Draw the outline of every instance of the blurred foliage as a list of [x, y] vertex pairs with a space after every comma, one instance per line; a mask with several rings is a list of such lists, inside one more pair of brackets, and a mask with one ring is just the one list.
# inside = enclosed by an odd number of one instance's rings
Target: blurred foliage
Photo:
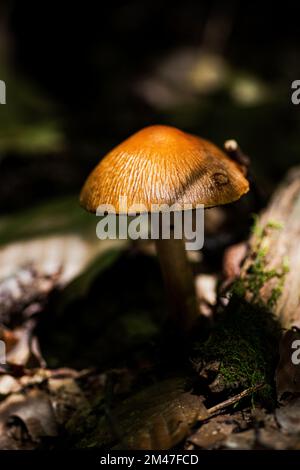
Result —
[[84, 211], [79, 205], [77, 197], [68, 197], [41, 204], [20, 213], [17, 213], [12, 216], [8, 216], [0, 218], [0, 245], [17, 240], [34, 238], [47, 235], [65, 233], [71, 233], [84, 234], [94, 240], [95, 238], [95, 231], [96, 221], [95, 216]]
[[6, 65], [2, 66], [0, 61], [1, 78], [7, 85], [7, 94], [6, 105], [0, 107], [0, 126], [1, 130], [0, 141], [0, 152], [15, 152], [23, 154], [32, 153], [38, 154], [40, 153], [61, 151], [63, 147], [64, 137], [53, 102], [45, 98], [38, 88], [37, 84], [18, 76], [16, 77], [14, 71]]
[[85, 176], [97, 162], [110, 148], [141, 127], [155, 123], [170, 124], [210, 139], [221, 146], [226, 139], [235, 138], [250, 157], [261, 185], [270, 192], [285, 170], [299, 161], [300, 146], [298, 137], [300, 129], [299, 110], [291, 104], [291, 82], [297, 78], [299, 50], [297, 14], [292, 6], [283, 9], [273, 4], [272, 13], [263, 3], [258, 10], [250, 2], [241, 8], [237, 2], [198, 2], [188, 1], [170, 6], [152, 0], [109, 3], [103, 6], [100, 15], [96, 7], [84, 8], [73, 4], [71, 23], [69, 9], [59, 4], [59, 18], [54, 2], [45, 1], [42, 6], [31, 0], [25, 3], [18, 1], [3, 3], [8, 6], [0, 24], [1, 47], [0, 51], [1, 79], [7, 80], [7, 104], [0, 107], [0, 149], [5, 178], [0, 193], [0, 211], [14, 209], [49, 197], [78, 192]]

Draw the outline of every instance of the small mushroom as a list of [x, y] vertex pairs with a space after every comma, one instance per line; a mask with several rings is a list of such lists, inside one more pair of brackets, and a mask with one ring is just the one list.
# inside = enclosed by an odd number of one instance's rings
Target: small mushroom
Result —
[[[122, 213], [120, 201], [123, 196], [127, 196], [127, 207], [143, 204], [149, 213], [154, 204], [170, 206], [177, 203], [181, 205], [188, 204], [193, 208], [202, 203], [207, 208], [229, 203], [237, 200], [249, 190], [249, 184], [243, 173], [241, 165], [231, 159], [213, 144], [208, 141], [168, 126], [156, 125], [142, 129], [117, 146], [104, 157], [88, 177], [81, 192], [80, 203], [87, 210], [94, 213], [100, 205], [112, 205], [118, 214]], [[184, 241], [171, 235], [170, 239], [159, 238], [155, 242], [168, 294], [172, 317], [175, 324], [185, 331], [189, 330], [194, 324], [198, 314], [192, 271], [186, 257]]]

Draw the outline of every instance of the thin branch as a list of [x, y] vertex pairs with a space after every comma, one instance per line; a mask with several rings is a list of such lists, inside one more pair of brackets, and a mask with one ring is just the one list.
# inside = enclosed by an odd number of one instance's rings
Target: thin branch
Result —
[[241, 399], [246, 397], [254, 393], [265, 386], [264, 382], [259, 384], [251, 387], [232, 397], [212, 407], [207, 410], [210, 417], [215, 414], [232, 405], [240, 401]]

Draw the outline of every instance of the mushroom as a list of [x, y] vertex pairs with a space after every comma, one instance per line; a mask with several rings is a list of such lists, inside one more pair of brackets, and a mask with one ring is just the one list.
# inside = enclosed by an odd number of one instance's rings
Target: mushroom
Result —
[[[142, 129], [110, 151], [100, 162], [86, 180], [80, 195], [80, 203], [86, 210], [95, 213], [99, 205], [112, 205], [118, 215], [122, 213], [120, 198], [127, 196], [127, 207], [143, 204], [149, 214], [154, 204], [170, 206], [177, 203], [181, 205], [188, 204], [193, 208], [201, 204], [206, 208], [229, 203], [237, 200], [249, 190], [249, 184], [239, 163], [232, 160], [211, 142], [169, 126], [155, 125]], [[171, 239], [164, 239], [160, 236], [155, 242], [168, 295], [172, 319], [181, 329], [187, 331], [193, 326], [199, 314], [197, 305], [192, 272], [186, 256], [184, 240], [175, 238], [171, 231]]]

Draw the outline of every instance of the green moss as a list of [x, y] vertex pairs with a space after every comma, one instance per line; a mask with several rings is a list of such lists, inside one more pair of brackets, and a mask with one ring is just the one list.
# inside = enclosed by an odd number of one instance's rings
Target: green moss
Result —
[[261, 238], [263, 234], [263, 228], [260, 224], [259, 222], [259, 218], [257, 214], [253, 214], [252, 216], [253, 220], [253, 223], [251, 231], [254, 236]]
[[197, 351], [202, 361], [207, 364], [216, 361], [220, 362], [219, 373], [225, 383], [225, 389], [237, 386], [249, 387], [261, 383], [268, 384], [259, 393], [260, 397], [271, 399], [273, 388], [273, 381], [274, 371], [277, 359], [277, 346], [280, 333], [280, 329], [272, 315], [267, 311], [253, 306], [235, 295], [233, 295], [229, 305], [206, 342], [197, 346]]
[[[264, 381], [267, 385], [260, 394], [269, 395], [273, 385], [273, 379], [277, 356], [277, 346], [280, 332], [279, 327], [271, 312], [281, 295], [289, 266], [288, 259], [284, 258], [281, 266], [275, 269], [266, 268], [270, 230], [282, 230], [282, 224], [271, 219], [263, 228], [256, 217], [252, 231], [254, 235], [255, 244], [253, 248], [253, 256], [241, 278], [236, 281], [232, 287], [230, 303], [215, 329], [206, 343], [200, 346], [198, 350], [205, 362], [216, 361], [220, 363], [219, 372], [225, 384], [229, 387], [233, 384], [242, 384], [246, 386], [251, 386]], [[264, 284], [272, 279], [272, 290], [266, 302], [261, 299], [261, 290]]]
[[[255, 236], [255, 245], [253, 249], [254, 256], [243, 277], [237, 280], [232, 287], [232, 292], [238, 296], [243, 297], [245, 296], [246, 292], [250, 298], [251, 303], [263, 307], [271, 308], [275, 307], [283, 289], [286, 275], [289, 270], [289, 263], [286, 257], [282, 260], [282, 265], [275, 269], [267, 269], [266, 264], [268, 252], [267, 235], [269, 235], [270, 230], [280, 230], [284, 227], [280, 222], [273, 220], [269, 220], [264, 228], [258, 223], [258, 219], [256, 217], [255, 219], [252, 232]], [[276, 281], [274, 286], [266, 303], [263, 302], [260, 295], [261, 290], [264, 286], [270, 280]]]
[[256, 213], [252, 215], [253, 221], [253, 223], [251, 231], [253, 235], [254, 235], [259, 239], [263, 238], [263, 237], [268, 229], [281, 230], [284, 226], [282, 222], [277, 221], [273, 219], [269, 219], [265, 226], [260, 225], [259, 217]]
[[[220, 317], [218, 322], [207, 341], [203, 344], [198, 345], [197, 349], [200, 359], [205, 365], [219, 363], [218, 378], [220, 382], [225, 384], [226, 389], [236, 385], [246, 387], [261, 383], [267, 384], [259, 393], [260, 398], [271, 399], [274, 394], [273, 378], [277, 360], [278, 343], [280, 336], [280, 326], [272, 313], [281, 295], [289, 268], [289, 262], [287, 258], [282, 259], [282, 264], [274, 269], [267, 269], [268, 244], [270, 239], [270, 230], [282, 230], [282, 224], [271, 219], [264, 227], [259, 224], [256, 217], [252, 231], [254, 235], [255, 244], [252, 248], [253, 257], [247, 260], [247, 265], [242, 277], [236, 280], [231, 291], [230, 302], [224, 313]], [[271, 281], [272, 288], [267, 300], [263, 301], [261, 297], [261, 291], [267, 281]]]
[[280, 230], [283, 228], [283, 223], [280, 222], [272, 219], [270, 219], [267, 224], [266, 227], [271, 229]]

